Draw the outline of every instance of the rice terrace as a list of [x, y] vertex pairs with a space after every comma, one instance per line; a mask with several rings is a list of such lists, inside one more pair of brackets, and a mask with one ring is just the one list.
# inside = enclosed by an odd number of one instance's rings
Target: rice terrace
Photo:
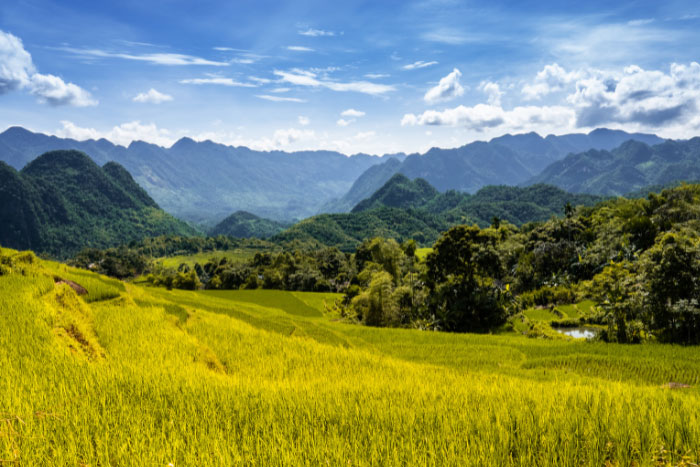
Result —
[[0, 466], [572, 466], [697, 467], [700, 463], [700, 116], [700, 10], [694, 2], [494, 2], [453, 0], [240, 2], [24, 0], [0, 3]]

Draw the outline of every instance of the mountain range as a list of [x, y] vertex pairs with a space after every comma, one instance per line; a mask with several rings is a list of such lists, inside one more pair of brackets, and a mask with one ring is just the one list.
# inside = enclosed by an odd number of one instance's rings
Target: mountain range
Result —
[[36, 157], [48, 151], [63, 149], [73, 149], [85, 152], [100, 166], [112, 160], [125, 167], [158, 204], [168, 212], [185, 220], [212, 225], [239, 209], [279, 220], [290, 220], [307, 217], [318, 212], [325, 202], [343, 195], [359, 175], [372, 165], [382, 161], [379, 157], [360, 154], [349, 157], [333, 151], [306, 151], [290, 153], [280, 151], [264, 152], [214, 143], [210, 141], [196, 142], [189, 138], [182, 138], [169, 148], [139, 141], [132, 142], [128, 147], [116, 145], [105, 139], [80, 141], [35, 133], [20, 127], [12, 127], [0, 134], [0, 159], [19, 170]]
[[196, 231], [185, 223], [164, 212], [150, 196], [138, 185], [124, 168], [116, 163], [110, 162], [101, 167], [83, 153], [72, 150], [48, 152], [30, 162], [19, 172], [0, 160], [0, 245], [17, 249], [30, 249], [57, 257], [67, 257], [86, 247], [106, 248], [151, 236], [166, 235], [195, 235]]
[[104, 139], [80, 141], [35, 133], [19, 127], [12, 127], [0, 134], [0, 159], [19, 170], [43, 152], [60, 149], [77, 149], [87, 154], [100, 166], [112, 160], [122, 165], [161, 207], [177, 217], [203, 225], [207, 229], [238, 210], [276, 220], [291, 221], [323, 212], [348, 212], [358, 203], [378, 190], [397, 172], [412, 178], [423, 178], [441, 192], [451, 189], [473, 193], [485, 185], [520, 184], [535, 177], [546, 167], [572, 153], [578, 153], [592, 149], [610, 150], [630, 139], [656, 145], [664, 141], [653, 135], [627, 133], [615, 130], [598, 129], [590, 133], [542, 137], [534, 133], [501, 136], [488, 142], [476, 142], [454, 149], [432, 149], [424, 154], [397, 154], [379, 157], [362, 154], [347, 156], [333, 151], [266, 152], [183, 138], [168, 148], [136, 140], [127, 147], [116, 145]]
[[410, 154], [402, 161], [391, 159], [367, 169], [355, 182], [348, 192], [338, 200], [325, 206], [327, 212], [345, 212], [360, 201], [372, 195], [395, 173], [401, 173], [412, 179], [423, 178], [441, 192], [452, 189], [472, 193], [487, 185], [520, 185], [532, 179], [529, 183], [552, 183], [546, 177], [534, 178], [549, 166], [569, 155], [593, 149], [610, 150], [629, 140], [634, 140], [652, 146], [666, 141], [654, 135], [624, 132], [619, 130], [597, 129], [587, 134], [550, 135], [543, 138], [535, 133], [501, 136], [486, 142], [476, 142], [454, 149], [433, 148], [424, 154]]
[[402, 174], [394, 174], [384, 185], [371, 196], [357, 204], [350, 213], [321, 214], [304, 220], [273, 237], [271, 241], [284, 242], [296, 241], [307, 242], [316, 242], [323, 245], [335, 246], [345, 251], [353, 251], [365, 239], [380, 236], [402, 240], [413, 239], [420, 244], [432, 244], [442, 232], [457, 224], [476, 224], [482, 227], [490, 225], [495, 218], [519, 225], [529, 222], [544, 221], [564, 214], [564, 208], [567, 203], [573, 206], [596, 204], [604, 198], [593, 195], [568, 193], [556, 187], [540, 184], [527, 187], [497, 186], [484, 187], [473, 195], [452, 190], [441, 193], [426, 181], [420, 178], [412, 180]]
[[538, 183], [550, 183], [568, 191], [580, 193], [593, 193], [616, 196], [636, 191], [651, 185], [667, 186], [678, 181], [693, 181], [700, 180], [700, 136], [686, 141], [668, 141], [652, 146], [635, 141], [629, 141], [612, 150], [590, 150], [576, 154], [572, 154], [548, 166], [542, 173], [528, 180], [527, 184]]

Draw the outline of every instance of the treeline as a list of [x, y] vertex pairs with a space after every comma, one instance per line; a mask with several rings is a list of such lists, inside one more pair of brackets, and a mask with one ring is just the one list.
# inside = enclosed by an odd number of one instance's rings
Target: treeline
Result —
[[[249, 260], [235, 263], [222, 258], [178, 270], [154, 269], [147, 278], [151, 283], [168, 287], [223, 289], [248, 288], [343, 292], [338, 312], [347, 319], [374, 326], [399, 326], [462, 332], [494, 330], [530, 307], [562, 305], [590, 298], [598, 304], [595, 315], [586, 317], [586, 321], [604, 325], [603, 340], [629, 343], [653, 340], [691, 344], [700, 343], [700, 185], [685, 185], [640, 199], [613, 199], [592, 207], [567, 208], [565, 217], [518, 227], [495, 218], [490, 227], [459, 225], [442, 234], [424, 260], [417, 258], [415, 240], [400, 242], [380, 237], [363, 241], [354, 253], [344, 253], [334, 247], [262, 250]], [[163, 239], [163, 252], [180, 243]], [[151, 240], [136, 249], [142, 253]]]

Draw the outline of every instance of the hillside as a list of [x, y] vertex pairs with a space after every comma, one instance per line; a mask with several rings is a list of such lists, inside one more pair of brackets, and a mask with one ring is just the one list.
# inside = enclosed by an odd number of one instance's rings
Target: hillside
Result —
[[349, 190], [353, 182], [369, 167], [383, 161], [378, 157], [361, 154], [350, 157], [331, 151], [306, 151], [290, 153], [279, 151], [266, 152], [214, 143], [210, 141], [196, 142], [189, 138], [182, 138], [169, 148], [138, 141], [126, 147], [115, 145], [105, 139], [80, 141], [35, 133], [19, 127], [13, 127], [0, 134], [0, 159], [19, 170], [36, 157], [48, 151], [62, 149], [76, 149], [90, 155], [96, 163], [102, 165], [113, 160], [128, 170], [134, 178], [164, 210], [180, 218], [212, 225], [237, 210], [244, 210], [261, 216], [278, 220], [293, 220], [315, 214], [328, 201], [339, 198]]
[[[597, 129], [587, 134], [549, 135], [544, 138], [535, 133], [501, 136], [486, 142], [474, 142], [458, 148], [450, 149], [433, 148], [423, 155], [411, 154], [401, 163], [388, 161], [380, 165], [374, 166], [361, 175], [346, 194], [338, 201], [326, 207], [333, 212], [348, 211], [361, 200], [369, 197], [380, 188], [395, 173], [402, 173], [411, 179], [423, 178], [440, 191], [455, 190], [472, 193], [486, 185], [518, 185], [538, 174], [549, 165], [572, 153], [579, 153], [590, 149], [611, 150], [629, 139], [653, 145], [661, 143], [665, 140], [652, 135], [605, 129]], [[545, 177], [540, 177], [539, 183], [550, 183]]]
[[125, 243], [145, 237], [168, 234], [192, 235], [196, 233], [192, 228], [162, 211], [155, 202], [132, 178], [124, 168], [112, 161], [101, 168], [86, 155], [77, 151], [52, 151], [44, 154], [31, 162], [19, 172], [0, 161], [0, 246], [33, 250], [61, 257], [68, 256], [87, 246], [102, 248]]
[[238, 238], [250, 238], [252, 237], [265, 239], [278, 233], [285, 228], [285, 224], [267, 219], [261, 218], [253, 214], [243, 211], [238, 211], [226, 218], [210, 230], [209, 234], [212, 236], [223, 235]]
[[685, 141], [669, 141], [652, 146], [634, 141], [627, 142], [612, 150], [591, 150], [576, 154], [572, 154], [561, 160], [550, 165], [539, 175], [530, 179], [527, 184], [546, 182], [558, 186], [567, 191], [582, 193], [594, 193], [608, 195], [619, 195], [639, 190], [652, 185], [666, 186], [679, 181], [692, 181], [700, 179], [700, 137]]
[[272, 238], [273, 241], [315, 241], [324, 245], [335, 246], [346, 251], [352, 251], [362, 240], [377, 236], [390, 237], [401, 241], [413, 238], [420, 244], [432, 244], [441, 232], [456, 224], [476, 224], [482, 227], [490, 225], [495, 217], [519, 226], [529, 222], [539, 222], [564, 214], [564, 206], [568, 203], [573, 207], [581, 205], [590, 206], [602, 200], [599, 196], [568, 193], [556, 187], [541, 184], [528, 187], [487, 186], [472, 195], [451, 190], [441, 193], [423, 179], [412, 180], [401, 174], [395, 174], [372, 196], [360, 202], [350, 213], [318, 215], [302, 221]]
[[[700, 443], [698, 348], [689, 346], [623, 345], [564, 340], [529, 339], [512, 333], [497, 335], [455, 334], [404, 329], [385, 329], [346, 324], [324, 308], [342, 295], [258, 290], [224, 291], [172, 291], [124, 283], [3, 248], [0, 252], [0, 339], [4, 353], [0, 361], [0, 402], [3, 408], [0, 449], [6, 463], [34, 465], [171, 465], [431, 465], [438, 459], [446, 465], [548, 465], [571, 459], [582, 465], [648, 464], [650, 459], [666, 459], [674, 465], [697, 463]], [[54, 281], [56, 276], [83, 286], [88, 294], [79, 296], [69, 284]]]

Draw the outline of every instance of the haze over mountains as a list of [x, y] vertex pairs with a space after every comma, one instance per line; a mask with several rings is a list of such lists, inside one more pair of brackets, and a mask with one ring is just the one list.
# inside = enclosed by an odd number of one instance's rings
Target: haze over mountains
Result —
[[[544, 138], [535, 133], [500, 136], [488, 142], [476, 142], [454, 149], [433, 148], [423, 155], [415, 154], [407, 156], [403, 162], [391, 160], [370, 168], [358, 178], [346, 195], [336, 202], [326, 206], [327, 212], [343, 212], [374, 193], [395, 173], [401, 173], [410, 178], [423, 178], [439, 191], [452, 189], [472, 193], [487, 185], [519, 185], [534, 177], [551, 164], [573, 153], [578, 153], [592, 149], [610, 150], [629, 140], [634, 140], [650, 145], [661, 144], [664, 140], [654, 135], [624, 132], [618, 130], [598, 129], [586, 134], [550, 135]], [[532, 183], [553, 183], [545, 179], [536, 178]]]
[[75, 149], [84, 152], [100, 165], [113, 161], [123, 165], [160, 206], [175, 216], [189, 221], [215, 223], [236, 211], [243, 210], [268, 218], [288, 220], [314, 215], [326, 201], [343, 195], [359, 175], [372, 165], [381, 162], [380, 158], [362, 154], [351, 157], [332, 151], [308, 151], [291, 153], [254, 151], [244, 147], [231, 147], [209, 141], [197, 142], [185, 137], [169, 148], [138, 141], [126, 147], [115, 145], [105, 139], [81, 141], [34, 133], [19, 127], [13, 127], [0, 134], [0, 159], [19, 170], [36, 157], [48, 151], [60, 149]]
[[124, 166], [157, 203], [170, 213], [182, 219], [212, 225], [240, 209], [270, 219], [288, 221], [304, 218], [320, 212], [346, 212], [379, 189], [395, 173], [400, 172], [411, 178], [423, 178], [440, 192], [451, 189], [473, 193], [483, 186], [495, 184], [517, 185], [537, 176], [544, 168], [569, 154], [594, 149], [610, 150], [631, 139], [649, 144], [658, 144], [664, 140], [652, 135], [626, 133], [622, 131], [599, 129], [589, 133], [542, 137], [534, 133], [501, 136], [488, 142], [476, 142], [454, 149], [432, 149], [425, 154], [393, 154], [387, 159], [361, 154], [349, 157], [333, 151], [264, 152], [183, 138], [169, 148], [136, 141], [126, 147], [115, 145], [105, 139], [81, 141], [34, 133], [19, 127], [13, 127], [0, 134], [0, 158], [18, 170], [44, 152], [59, 149], [76, 149], [84, 152], [100, 165], [113, 160]]

